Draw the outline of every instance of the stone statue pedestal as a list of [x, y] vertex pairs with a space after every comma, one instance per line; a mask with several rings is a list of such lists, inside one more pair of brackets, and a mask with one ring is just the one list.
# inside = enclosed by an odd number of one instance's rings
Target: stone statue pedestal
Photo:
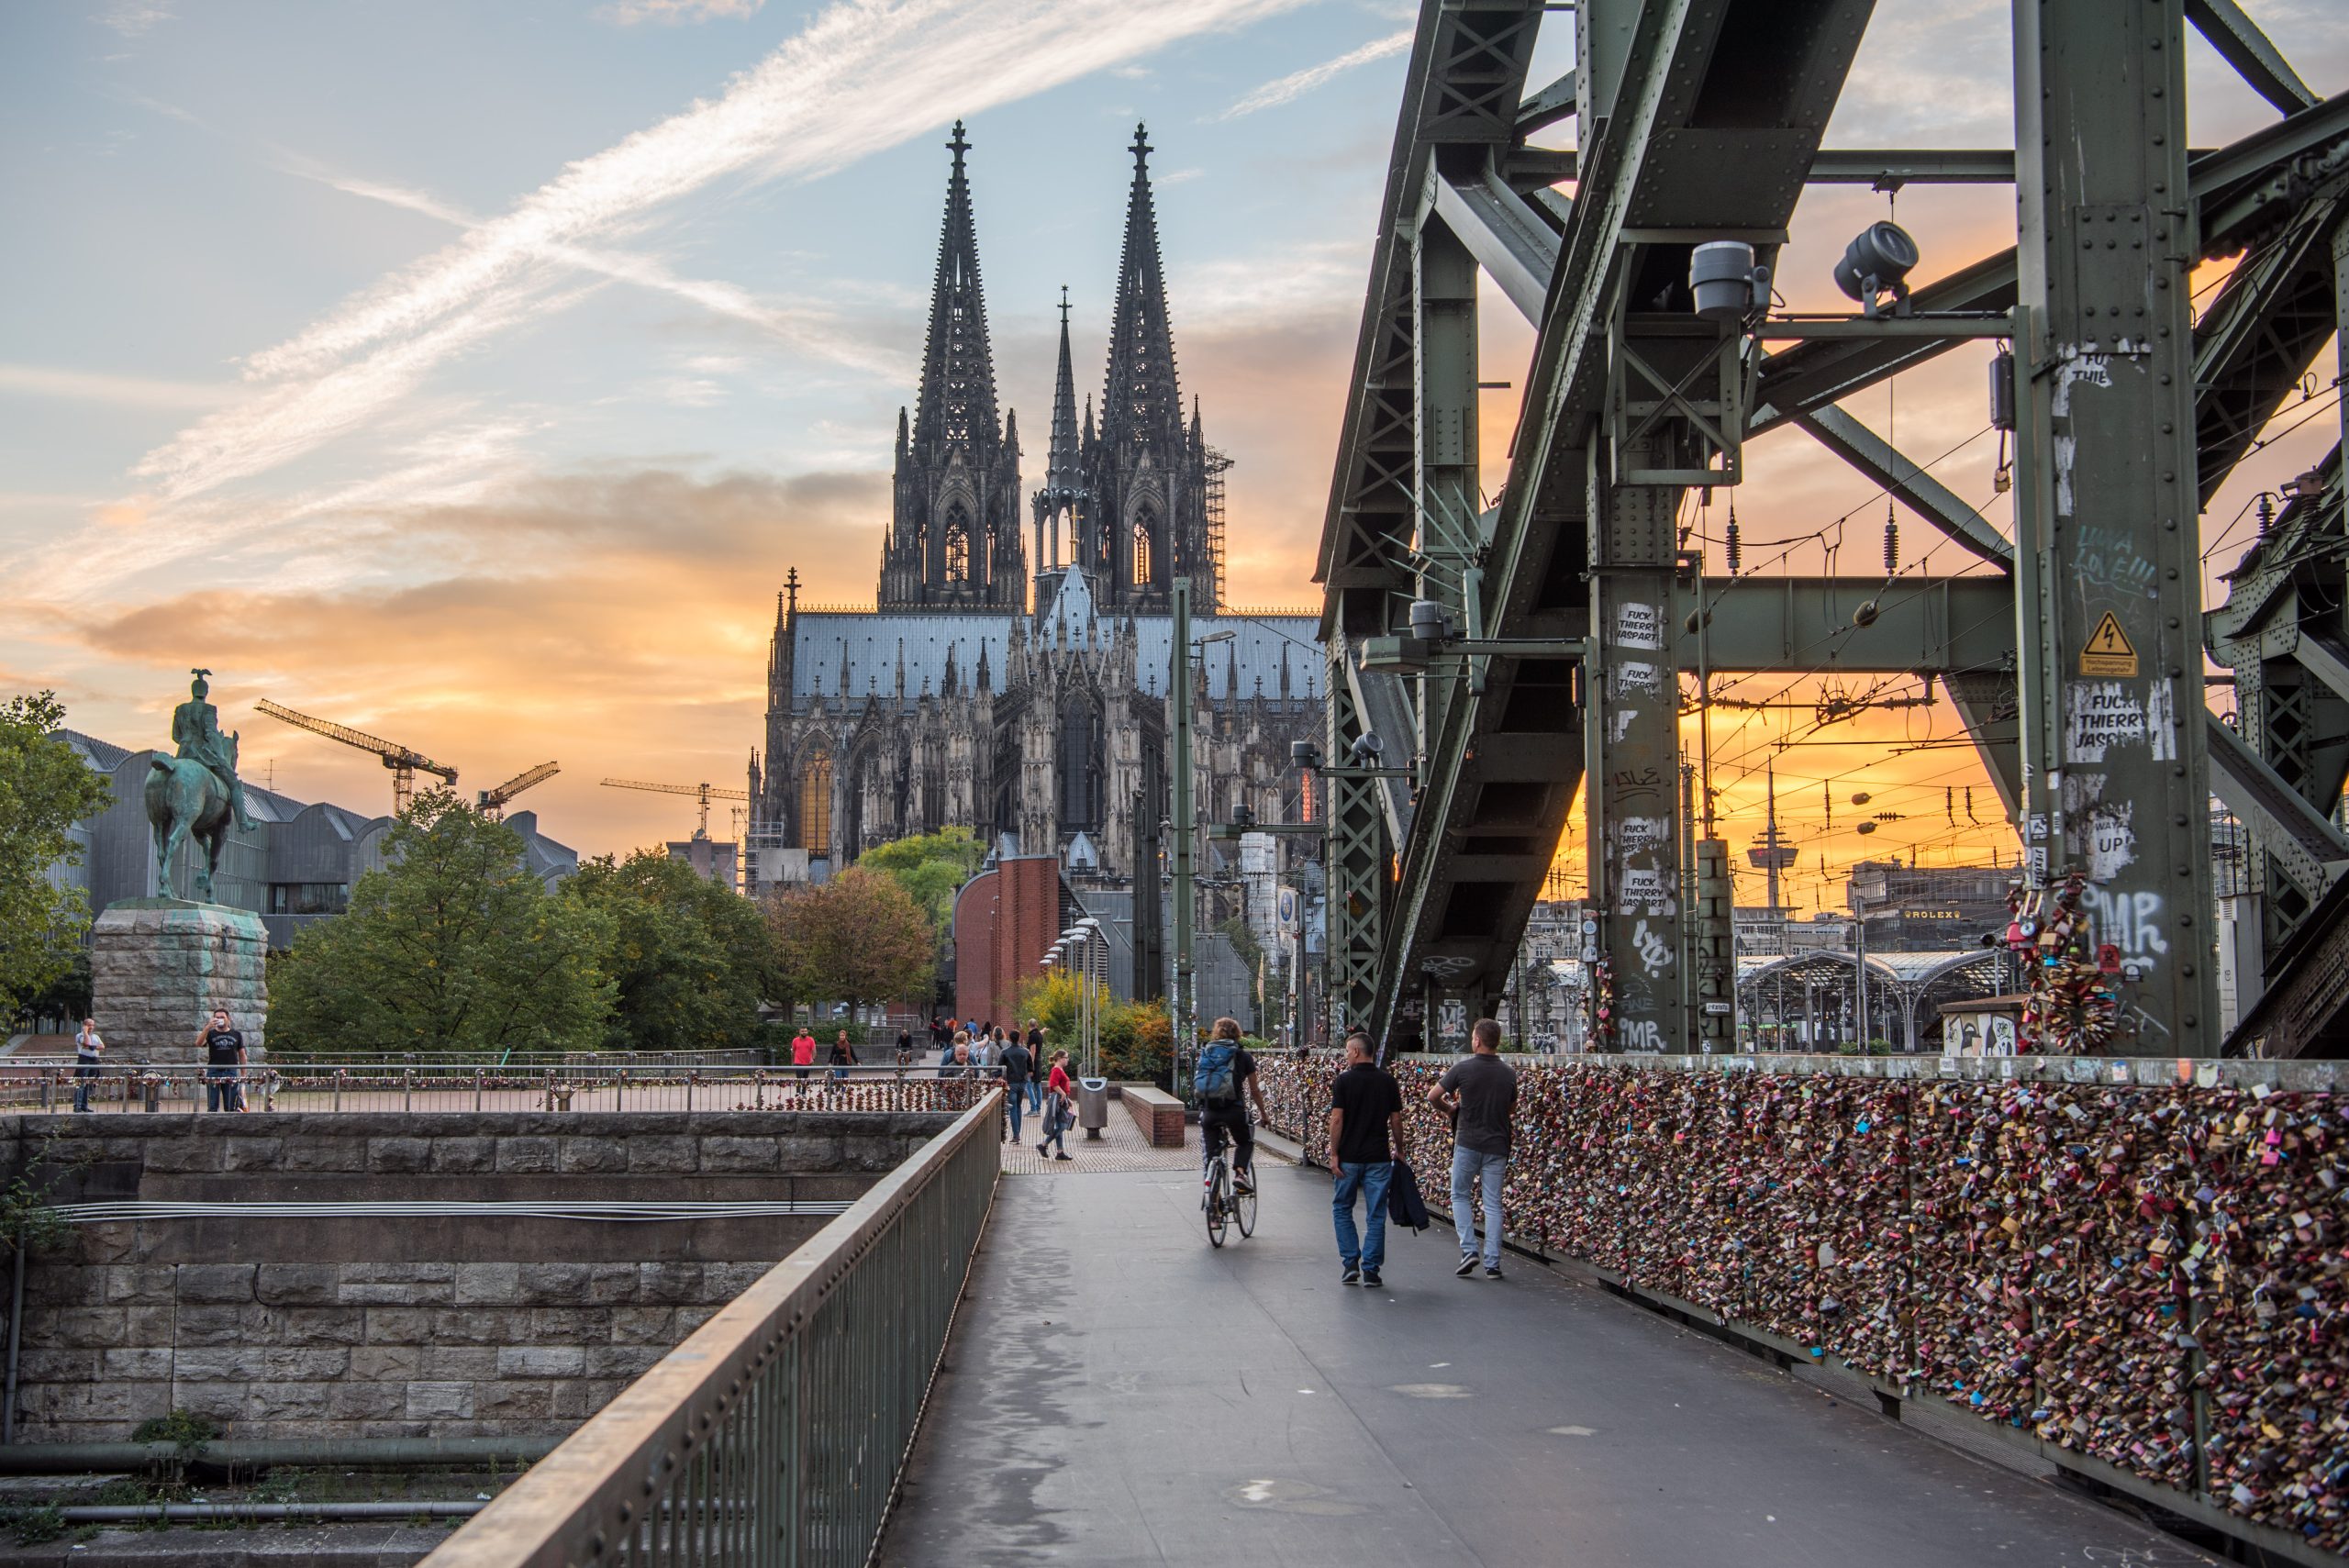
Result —
[[93, 930], [93, 1009], [110, 1064], [139, 1058], [158, 1062], [192, 1062], [197, 1055], [194, 1043], [214, 1008], [224, 1008], [243, 1036], [250, 1061], [262, 1059], [267, 1003], [265, 972], [267, 936], [262, 917], [244, 909], [171, 898], [117, 900], [95, 920]]

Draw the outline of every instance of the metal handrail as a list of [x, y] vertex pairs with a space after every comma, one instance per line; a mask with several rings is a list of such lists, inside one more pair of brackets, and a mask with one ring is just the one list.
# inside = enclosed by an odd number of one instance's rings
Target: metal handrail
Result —
[[531, 1109], [551, 1112], [777, 1110], [964, 1110], [1004, 1073], [1000, 1066], [913, 1064], [770, 1067], [592, 1064], [495, 1067], [476, 1062], [278, 1060], [216, 1069], [198, 1062], [103, 1063], [92, 1068], [40, 1062], [0, 1062], [0, 1109], [60, 1112], [79, 1102], [109, 1114], [206, 1106], [223, 1085], [232, 1090], [230, 1109], [316, 1112], [395, 1110], [417, 1113]]
[[729, 1304], [423, 1561], [419, 1568], [567, 1568], [573, 1564], [855, 1565], [869, 1562], [912, 1442], [996, 1187], [1001, 1091], [990, 1089], [983, 1100]]

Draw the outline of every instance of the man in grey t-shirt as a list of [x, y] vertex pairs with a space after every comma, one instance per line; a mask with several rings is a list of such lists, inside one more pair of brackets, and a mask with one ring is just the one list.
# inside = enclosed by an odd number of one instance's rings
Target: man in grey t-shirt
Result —
[[1502, 1230], [1501, 1194], [1511, 1145], [1511, 1118], [1519, 1093], [1516, 1071], [1499, 1059], [1500, 1028], [1493, 1018], [1482, 1018], [1472, 1027], [1471, 1054], [1450, 1068], [1427, 1094], [1429, 1103], [1453, 1117], [1455, 1140], [1451, 1184], [1452, 1211], [1462, 1256], [1455, 1274], [1466, 1278], [1475, 1273], [1478, 1261], [1475, 1236], [1475, 1200], [1480, 1186], [1485, 1230], [1483, 1258], [1486, 1278], [1501, 1279], [1499, 1262]]

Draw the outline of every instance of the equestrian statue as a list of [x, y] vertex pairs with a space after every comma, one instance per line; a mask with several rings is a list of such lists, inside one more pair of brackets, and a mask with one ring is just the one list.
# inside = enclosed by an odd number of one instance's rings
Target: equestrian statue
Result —
[[152, 828], [161, 892], [168, 895], [171, 862], [184, 841], [192, 838], [204, 852], [196, 865], [195, 888], [198, 901], [211, 901], [214, 878], [231, 827], [250, 832], [257, 826], [245, 812], [238, 773], [239, 734], [221, 732], [217, 707], [208, 701], [207, 669], [194, 669], [190, 699], [174, 709], [171, 734], [177, 749], [173, 757], [153, 756], [142, 794], [146, 813]]

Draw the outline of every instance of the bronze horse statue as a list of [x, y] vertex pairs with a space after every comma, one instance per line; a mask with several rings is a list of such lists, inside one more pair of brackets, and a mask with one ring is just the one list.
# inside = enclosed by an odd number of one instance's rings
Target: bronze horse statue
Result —
[[172, 859], [184, 841], [192, 838], [204, 852], [195, 865], [195, 891], [198, 901], [211, 901], [214, 879], [233, 820], [229, 792], [213, 771], [196, 760], [157, 755], [150, 758], [150, 769], [141, 795], [153, 833], [161, 893], [169, 896]]

